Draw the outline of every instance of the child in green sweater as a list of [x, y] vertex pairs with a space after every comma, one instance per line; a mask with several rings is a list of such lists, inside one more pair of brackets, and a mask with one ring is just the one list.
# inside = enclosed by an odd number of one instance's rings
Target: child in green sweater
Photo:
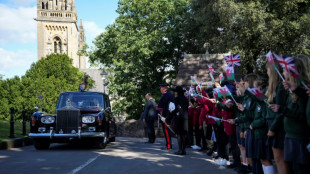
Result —
[[[309, 98], [307, 94], [307, 89], [302, 85], [300, 81], [293, 77], [288, 71], [284, 70], [283, 74], [286, 80], [283, 85], [287, 90], [290, 89], [293, 91], [289, 96], [287, 102], [287, 106], [283, 112], [284, 114], [284, 128], [286, 133], [285, 137], [284, 148], [284, 160], [291, 164], [295, 173], [302, 174], [310, 174], [310, 154], [307, 150], [307, 146], [310, 141], [310, 132], [309, 117], [306, 112], [310, 109], [308, 104]], [[310, 58], [304, 55], [295, 55], [294, 58], [295, 67], [299, 74], [300, 78], [306, 84], [310, 84]]]

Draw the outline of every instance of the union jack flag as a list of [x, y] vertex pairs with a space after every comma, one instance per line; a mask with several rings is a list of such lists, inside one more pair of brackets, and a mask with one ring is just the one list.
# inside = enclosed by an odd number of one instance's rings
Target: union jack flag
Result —
[[293, 77], [298, 78], [299, 78], [299, 74], [297, 70], [295, 69], [294, 58], [292, 57], [280, 56], [278, 53], [274, 52], [273, 53], [273, 54], [276, 58], [279, 63], [282, 67], [284, 69], [290, 73]]
[[213, 67], [211, 67], [213, 66], [208, 64], [209, 69], [210, 73], [213, 73], [211, 74], [215, 73], [215, 71]]
[[274, 61], [273, 58], [272, 53], [270, 50], [266, 55], [266, 57], [271, 65], [274, 65]]
[[240, 58], [240, 54], [236, 54], [234, 55], [224, 56], [224, 58], [226, 62], [229, 67], [241, 66]]

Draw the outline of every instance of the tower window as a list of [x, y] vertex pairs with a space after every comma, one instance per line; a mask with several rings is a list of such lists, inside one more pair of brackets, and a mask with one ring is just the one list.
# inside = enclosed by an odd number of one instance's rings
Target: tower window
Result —
[[54, 45], [54, 53], [57, 53], [57, 42], [55, 40]]
[[42, 9], [44, 9], [44, 2], [42, 2]]
[[53, 39], [54, 43], [54, 53], [61, 53], [62, 51], [61, 52], [62, 47], [60, 38], [58, 37], [56, 37]]
[[46, 4], [46, 9], [48, 9], [48, 1]]
[[62, 45], [60, 41], [59, 44], [59, 53], [62, 53]]

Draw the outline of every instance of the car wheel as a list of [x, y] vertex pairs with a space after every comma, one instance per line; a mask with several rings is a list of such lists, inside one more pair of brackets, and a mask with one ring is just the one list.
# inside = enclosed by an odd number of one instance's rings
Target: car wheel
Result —
[[108, 141], [107, 137], [105, 135], [105, 137], [97, 139], [96, 142], [96, 146], [100, 149], [105, 149], [106, 146]]
[[49, 149], [50, 143], [50, 141], [45, 139], [35, 139], [33, 140], [34, 142], [34, 147], [38, 150], [44, 150]]

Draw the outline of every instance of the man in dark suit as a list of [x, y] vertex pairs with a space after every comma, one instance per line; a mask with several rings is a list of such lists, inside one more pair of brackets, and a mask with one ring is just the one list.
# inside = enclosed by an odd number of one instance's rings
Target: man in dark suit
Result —
[[163, 129], [164, 135], [165, 135], [166, 145], [164, 149], [170, 150], [171, 148], [172, 150], [171, 136], [172, 134], [170, 130], [170, 129], [166, 126], [171, 124], [172, 116], [172, 115], [169, 110], [169, 106], [170, 102], [173, 103], [174, 103], [174, 97], [168, 90], [168, 84], [160, 84], [160, 90], [162, 94], [162, 96], [158, 104], [157, 110], [158, 112], [162, 117], [161, 116], [161, 121]]
[[156, 138], [155, 135], [154, 122], [157, 118], [156, 111], [156, 104], [152, 97], [152, 96], [149, 92], [145, 97], [147, 101], [147, 103], [145, 105], [144, 111], [142, 117], [144, 123], [146, 123], [147, 127], [147, 131], [149, 140], [145, 143], [154, 143]]

